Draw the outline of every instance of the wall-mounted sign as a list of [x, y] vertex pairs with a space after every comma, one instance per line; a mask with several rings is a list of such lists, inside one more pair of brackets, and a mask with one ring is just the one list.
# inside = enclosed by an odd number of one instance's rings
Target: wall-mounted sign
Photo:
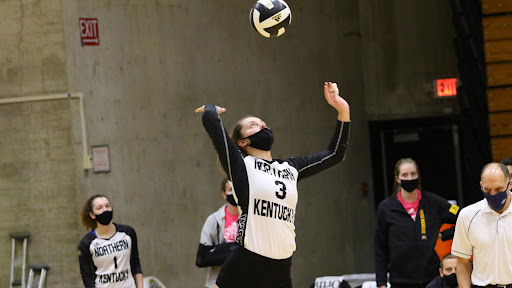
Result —
[[111, 171], [110, 167], [109, 146], [107, 145], [99, 145], [97, 146], [93, 146], [92, 148], [93, 164], [93, 171], [96, 173], [106, 173]]
[[435, 82], [435, 93], [436, 97], [443, 97], [456, 96], [457, 94], [457, 78], [449, 78], [447, 79], [437, 79]]
[[88, 46], [90, 45], [97, 46], [100, 44], [99, 35], [98, 21], [97, 18], [79, 18], [79, 22], [81, 41], [82, 46]]

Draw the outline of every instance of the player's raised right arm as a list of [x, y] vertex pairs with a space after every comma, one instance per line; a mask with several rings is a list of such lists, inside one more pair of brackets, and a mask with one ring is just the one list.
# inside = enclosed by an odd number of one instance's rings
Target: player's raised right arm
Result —
[[[215, 106], [216, 110], [219, 115], [227, 111], [226, 108], [221, 107], [217, 106]], [[205, 111], [205, 109], [206, 105], [204, 105], [196, 109], [195, 110], [194, 112], [197, 113], [201, 113]]]
[[227, 109], [211, 104], [207, 104], [195, 110], [196, 114], [202, 112], [202, 121], [206, 131], [211, 139], [216, 150], [219, 156], [219, 159], [225, 172], [230, 180], [233, 181], [235, 186], [240, 185], [239, 181], [235, 181], [235, 179], [239, 180], [242, 178], [246, 178], [246, 171], [241, 152], [236, 145], [230, 138], [222, 123], [218, 113], [224, 113]]

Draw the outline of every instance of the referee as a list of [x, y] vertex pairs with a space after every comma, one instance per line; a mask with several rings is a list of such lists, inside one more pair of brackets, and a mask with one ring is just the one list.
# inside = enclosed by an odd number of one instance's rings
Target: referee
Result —
[[[457, 221], [454, 240], [452, 246], [452, 254], [458, 256], [457, 273], [458, 284], [460, 288], [481, 287], [512, 287], [512, 211], [510, 207], [511, 197], [510, 191], [512, 184], [506, 166], [500, 163], [488, 163], [482, 170], [480, 183], [484, 199], [461, 210]], [[470, 259], [473, 255], [473, 268], [471, 268]]]

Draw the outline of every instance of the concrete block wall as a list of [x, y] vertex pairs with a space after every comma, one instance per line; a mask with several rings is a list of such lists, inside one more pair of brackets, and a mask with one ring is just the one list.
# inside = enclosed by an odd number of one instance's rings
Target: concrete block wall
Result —
[[[369, 198], [360, 195], [360, 181], [369, 182], [368, 149], [359, 45], [356, 0], [341, 5], [338, 1], [323, 1], [321, 6], [316, 3], [291, 3], [294, 23], [282, 38], [265, 39], [252, 30], [247, 17], [253, 1], [221, 3], [197, 1], [70, 1], [63, 4], [68, 52], [68, 70], [71, 90], [84, 92], [90, 144], [110, 144], [113, 171], [106, 175], [89, 175], [77, 181], [82, 200], [92, 193], [100, 192], [111, 195], [117, 222], [133, 225], [138, 232], [143, 268], [146, 274], [158, 277], [170, 287], [200, 287], [204, 282], [206, 272], [194, 266], [200, 231], [206, 217], [222, 204], [218, 189], [222, 176], [217, 169], [215, 152], [201, 124], [200, 115], [194, 115], [193, 110], [206, 103], [216, 103], [229, 109], [222, 117], [228, 129], [243, 115], [253, 114], [265, 120], [275, 132], [276, 138], [274, 157], [309, 154], [324, 149], [327, 145], [336, 121], [336, 111], [324, 101], [322, 86], [324, 81], [337, 81], [351, 104], [354, 122], [351, 145], [345, 164], [299, 184], [300, 198], [296, 225], [298, 248], [293, 267], [294, 284], [298, 287], [310, 285], [316, 276], [371, 270], [371, 266], [359, 256], [371, 257], [371, 229], [359, 228], [371, 226], [373, 214]], [[77, 25], [79, 17], [99, 18], [100, 47], [81, 47]], [[361, 248], [359, 253], [354, 253], [354, 247]], [[356, 214], [353, 209], [364, 212]], [[330, 236], [320, 237], [324, 232]]]
[[[292, 276], [295, 287], [307, 287], [317, 276], [373, 272], [373, 195], [362, 196], [361, 183], [371, 184], [367, 118], [387, 117], [391, 114], [401, 118], [409, 112], [436, 113], [446, 106], [423, 101], [417, 89], [426, 77], [379, 55], [396, 54], [401, 63], [414, 60], [419, 67], [428, 66], [435, 58], [453, 62], [443, 49], [423, 49], [418, 40], [402, 30], [428, 16], [418, 4], [404, 7], [417, 17], [397, 15], [398, 1], [390, 1], [392, 8], [373, 1], [289, 1], [293, 15], [292, 25], [281, 38], [265, 39], [252, 30], [247, 18], [253, 1], [222, 2], [193, 0], [87, 0], [0, 0], [0, 15], [5, 21], [0, 33], [0, 98], [66, 92], [83, 92], [89, 145], [109, 144], [112, 171], [106, 175], [83, 171], [80, 126], [77, 103], [71, 100], [0, 106], [0, 141], [7, 144], [0, 146], [0, 192], [6, 200], [0, 214], [5, 239], [0, 241], [0, 267], [8, 267], [10, 251], [8, 230], [29, 230], [33, 233], [28, 261], [49, 263], [53, 267], [48, 276], [47, 287], [81, 287], [75, 246], [85, 232], [77, 218], [82, 204], [90, 195], [100, 193], [110, 196], [115, 212], [114, 221], [134, 226], [139, 235], [139, 246], [144, 273], [158, 277], [169, 287], [202, 287], [206, 272], [193, 265], [203, 221], [222, 204], [218, 189], [222, 176], [217, 167], [215, 152], [194, 109], [206, 103], [216, 103], [229, 109], [222, 119], [228, 129], [242, 116], [252, 114], [265, 120], [277, 135], [272, 155], [276, 158], [309, 154], [325, 148], [335, 123], [336, 113], [324, 100], [322, 88], [323, 81], [336, 81], [351, 106], [352, 126], [350, 146], [344, 164], [299, 183], [300, 198], [296, 220], [298, 249], [294, 257]], [[97, 47], [81, 47], [78, 21], [80, 17], [98, 18], [101, 45]], [[402, 35], [399, 47], [421, 50], [425, 54], [417, 58], [414, 53], [399, 53], [378, 33], [389, 30], [392, 35]], [[442, 25], [419, 25], [431, 33], [441, 30], [450, 21], [439, 15]], [[403, 106], [399, 91], [404, 89], [418, 96]], [[386, 90], [383, 75], [393, 78], [396, 85]], [[0, 279], [8, 279], [8, 268], [1, 268]], [[444, 5], [438, 1], [427, 7], [431, 11]], [[402, 25], [386, 27], [387, 21], [402, 21]], [[395, 19], [389, 20], [384, 13], [391, 13]], [[427, 108], [416, 109], [413, 102]], [[428, 72], [440, 69], [437, 64]], [[377, 96], [386, 95], [387, 101]]]
[[0, 2], [0, 17], [2, 17], [2, 28], [0, 28], [0, 81], [0, 96], [7, 96], [30, 95], [67, 90], [66, 49], [64, 39], [64, 29], [62, 21], [62, 12], [59, 0], [6, 0]]
[[[27, 231], [31, 233], [28, 243], [28, 264], [49, 264], [53, 274], [48, 280], [47, 287], [66, 287], [60, 283], [72, 283], [76, 272], [69, 259], [76, 259], [76, 250], [77, 226], [75, 206], [76, 201], [74, 168], [75, 160], [72, 142], [70, 104], [68, 100], [0, 105], [0, 186], [1, 199], [0, 204], [0, 278], [3, 285], [8, 287], [11, 263], [11, 240], [8, 233], [20, 231]], [[21, 256], [22, 246], [20, 241], [17, 247], [18, 256], [17, 263], [21, 264]], [[17, 280], [21, 274], [17, 272]]]
[[[75, 155], [73, 147], [72, 109], [73, 105], [69, 100], [61, 100], [0, 105], [0, 205], [0, 285], [8, 287], [11, 261], [11, 240], [8, 233], [18, 231], [29, 231], [31, 235], [28, 246], [28, 264], [46, 263], [50, 265], [54, 274], [48, 278], [47, 287], [69, 287], [61, 283], [76, 283], [75, 278], [76, 268], [70, 265], [70, 259], [76, 258], [76, 240], [78, 236], [75, 205], [76, 201]], [[0, 16], [2, 20], [0, 30], [0, 98], [9, 98], [67, 92], [68, 88], [67, 73], [67, 60], [61, 4], [59, 0], [8, 0], [0, 2]], [[21, 252], [21, 244], [16, 252]]]

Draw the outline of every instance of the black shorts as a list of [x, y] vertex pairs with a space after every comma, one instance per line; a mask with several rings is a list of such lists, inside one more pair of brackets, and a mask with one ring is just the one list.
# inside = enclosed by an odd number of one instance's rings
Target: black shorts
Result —
[[223, 265], [216, 281], [218, 288], [238, 288], [242, 287], [247, 288], [292, 288], [290, 269], [291, 271], [291, 258], [277, 260], [265, 257], [250, 251], [240, 246], [232, 252]]

